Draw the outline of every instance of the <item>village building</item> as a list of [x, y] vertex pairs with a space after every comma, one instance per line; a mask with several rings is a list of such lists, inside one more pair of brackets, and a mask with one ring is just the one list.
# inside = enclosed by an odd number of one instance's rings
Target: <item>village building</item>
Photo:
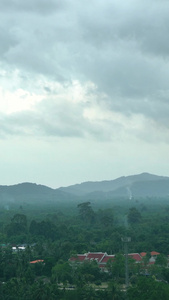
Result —
[[[82, 254], [78, 254], [74, 256], [72, 256], [69, 260], [70, 263], [82, 263], [86, 261], [95, 261], [97, 262], [99, 267], [104, 271], [106, 271], [107, 262], [110, 260], [113, 262], [115, 259], [115, 255], [109, 255], [105, 252], [106, 253], [100, 252], [87, 252], [89, 253]], [[141, 252], [143, 253], [130, 253], [128, 254], [128, 258], [132, 258], [135, 262], [135, 263], [139, 263], [143, 262], [143, 258], [148, 254], [145, 252]], [[153, 251], [151, 252], [150, 253], [150, 257], [148, 261], [149, 266], [150, 265], [155, 263], [157, 257], [160, 253]]]

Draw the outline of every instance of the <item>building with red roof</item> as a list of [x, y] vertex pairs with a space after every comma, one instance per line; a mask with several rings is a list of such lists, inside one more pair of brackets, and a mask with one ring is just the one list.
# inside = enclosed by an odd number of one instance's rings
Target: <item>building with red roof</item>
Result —
[[140, 254], [138, 253], [131, 253], [127, 255], [129, 256], [127, 257], [134, 259], [138, 264], [142, 259], [142, 258]]
[[[95, 261], [97, 262], [99, 267], [103, 270], [106, 271], [106, 266], [108, 261], [110, 260], [113, 262], [115, 258], [115, 255], [109, 255], [105, 252], [106, 253], [100, 252], [87, 252], [89, 253], [82, 254], [78, 254], [74, 256], [72, 256], [69, 260], [70, 263], [82, 263], [86, 261], [91, 262], [91, 261]], [[143, 259], [147, 254], [146, 252], [141, 252], [143, 253], [130, 253], [129, 252], [128, 257], [133, 259], [137, 263], [141, 263]], [[155, 263], [157, 256], [161, 253], [154, 251], [153, 251], [149, 253], [151, 256], [148, 262], [148, 265], [151, 265]]]
[[[70, 258], [69, 261], [69, 262], [74, 263], [74, 262], [81, 263], [87, 261], [96, 261], [101, 269], [104, 270], [106, 270], [106, 265], [109, 260], [110, 260], [113, 262], [115, 258], [115, 255], [109, 255], [105, 252], [106, 253], [98, 252], [87, 252], [89, 253], [81, 254], [77, 254], [77, 255]], [[132, 254], [128, 254], [128, 258], [129, 257], [133, 258], [136, 262], [137, 263], [139, 263], [142, 259], [141, 255], [138, 253], [130, 253]]]
[[146, 252], [142, 252], [140, 253], [141, 257], [145, 257], [147, 253]]
[[99, 267], [103, 270], [106, 271], [107, 270], [106, 267], [108, 261], [112, 261], [113, 262], [115, 258], [115, 255], [107, 255], [107, 252], [106, 254], [103, 258], [99, 263]]
[[[161, 254], [160, 253], [155, 251], [151, 251], [150, 253], [149, 264], [151, 264], [151, 265], [155, 263], [157, 256]], [[145, 252], [144, 252], [140, 253], [140, 254], [142, 258], [146, 257], [147, 253]]]
[[107, 254], [107, 253], [98, 252], [96, 253], [90, 253], [90, 251], [87, 255], [86, 260], [93, 261], [94, 260], [98, 262], [98, 263], [102, 261], [103, 259]]
[[97, 252], [91, 253], [93, 252], [87, 252], [89, 253], [81, 254], [77, 254], [76, 256], [72, 256], [69, 260], [71, 262], [76, 262], [91, 261], [101, 262], [103, 258], [107, 255], [107, 253]]
[[161, 253], [155, 252], [157, 251], [152, 251], [151, 254], [151, 256], [156, 256], [160, 254]]
[[77, 254], [76, 256], [72, 256], [69, 260], [71, 262], [83, 262], [85, 259], [86, 258], [86, 254]]
[[44, 260], [36, 260], [34, 261], [29, 262], [32, 264], [44, 262]]

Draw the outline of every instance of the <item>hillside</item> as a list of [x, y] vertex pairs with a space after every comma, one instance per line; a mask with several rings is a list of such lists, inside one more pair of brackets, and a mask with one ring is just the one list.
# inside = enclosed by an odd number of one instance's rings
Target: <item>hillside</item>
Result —
[[72, 195], [58, 189], [53, 189], [43, 185], [38, 185], [34, 183], [22, 183], [18, 184], [9, 186], [3, 185], [0, 186], [0, 204], [6, 205], [10, 205], [18, 203], [23, 204], [23, 203], [34, 204], [49, 204], [55, 202], [62, 202], [73, 199], [76, 197]]
[[121, 197], [129, 199], [136, 197], [169, 197], [169, 177], [158, 176], [146, 173], [124, 177], [125, 176], [121, 177], [114, 180], [107, 181], [93, 182], [86, 182], [79, 184], [72, 185], [67, 187], [61, 187], [57, 189], [53, 189], [43, 185], [38, 185], [34, 183], [22, 183], [14, 185], [8, 186], [0, 185], [0, 205], [12, 205], [12, 203], [22, 203], [35, 204], [40, 205], [38, 204], [62, 203], [78, 201], [95, 200], [99, 199], [100, 200], [111, 199]]
[[92, 198], [97, 196], [99, 197], [108, 198], [120, 196], [124, 197], [131, 198], [135, 196], [140, 197], [153, 196], [157, 197], [162, 196], [169, 196], [169, 177], [159, 176], [147, 173], [143, 173], [141, 174], [128, 176], [126, 177], [121, 177], [114, 180], [107, 181], [93, 182], [86, 182], [79, 184], [74, 185], [60, 188], [60, 190], [66, 192], [79, 196], [83, 196], [83, 197], [87, 196]]

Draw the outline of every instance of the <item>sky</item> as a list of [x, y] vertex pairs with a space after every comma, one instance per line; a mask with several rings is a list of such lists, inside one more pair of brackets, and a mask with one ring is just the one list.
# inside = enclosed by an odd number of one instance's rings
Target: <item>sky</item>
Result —
[[25, 182], [31, 182], [56, 188], [86, 181], [92, 181], [111, 180], [120, 177], [146, 172], [158, 175], [169, 176], [168, 160], [169, 156], [169, 20], [168, 16], [169, 6], [169, 1], [165, 0], [105, 0], [92, 0], [88, 1], [70, 0], [31, 0], [27, 1], [19, 0], [0, 0], [0, 171], [0, 185], [10, 185]]

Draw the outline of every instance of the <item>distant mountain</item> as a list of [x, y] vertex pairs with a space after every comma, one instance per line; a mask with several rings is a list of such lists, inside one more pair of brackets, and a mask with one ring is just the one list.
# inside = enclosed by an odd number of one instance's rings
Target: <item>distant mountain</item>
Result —
[[0, 186], [0, 204], [4, 204], [21, 203], [34, 203], [32, 204], [44, 203], [59, 202], [65, 201], [66, 200], [70, 200], [75, 198], [76, 197], [71, 194], [67, 194], [69, 193], [62, 191], [58, 189], [53, 189], [43, 185], [38, 185], [34, 183], [22, 183], [18, 184], [9, 186], [6, 185]]
[[7, 193], [12, 195], [16, 195], [29, 194], [27, 195], [34, 194], [47, 194], [52, 193], [53, 189], [50, 188], [46, 186], [42, 185], [37, 185], [39, 184], [24, 182], [26, 183], [22, 183], [14, 185], [8, 186], [6, 185], [0, 186], [0, 194], [3, 193]]
[[90, 200], [101, 201], [107, 199], [112, 199], [120, 197], [131, 199], [135, 197], [169, 197], [169, 177], [158, 176], [147, 173], [143, 173], [141, 174], [135, 175], [117, 178], [117, 179], [108, 181], [92, 182], [86, 182], [79, 184], [72, 185], [67, 187], [61, 187], [57, 189], [53, 189], [43, 185], [38, 185], [34, 183], [22, 183], [14, 185], [8, 186], [0, 185], [0, 205], [4, 205], [23, 204], [31, 204], [38, 205], [42, 204], [48, 205], [52, 203], [63, 204], [68, 202], [73, 204], [75, 202], [77, 203]]
[[150, 196], [165, 196], [169, 195], [169, 177], [159, 176], [147, 173], [143, 173], [141, 174], [128, 176], [126, 177], [121, 177], [114, 180], [107, 181], [93, 182], [86, 182], [79, 184], [72, 185], [67, 187], [58, 188], [62, 191], [79, 196], [83, 196], [83, 197], [87, 196], [92, 198], [97, 196], [98, 197], [108, 198], [118, 196], [126, 197], [131, 198], [137, 196], [143, 197]]

